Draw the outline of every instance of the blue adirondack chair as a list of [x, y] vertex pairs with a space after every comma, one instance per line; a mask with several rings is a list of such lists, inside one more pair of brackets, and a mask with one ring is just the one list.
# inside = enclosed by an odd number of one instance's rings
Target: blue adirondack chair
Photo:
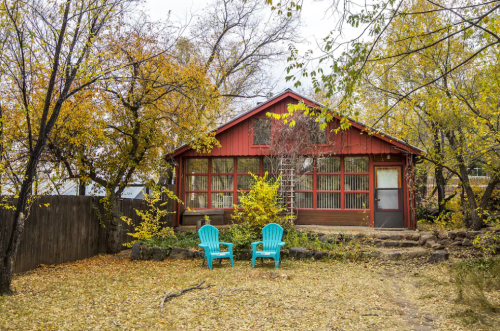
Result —
[[[262, 262], [264, 257], [274, 259], [275, 263], [275, 267], [277, 270], [279, 266], [280, 256], [280, 248], [286, 244], [282, 240], [283, 232], [283, 228], [279, 225], [275, 223], [270, 223], [263, 228], [263, 241], [256, 242], [252, 243], [252, 267], [255, 268], [255, 262], [256, 258], [260, 257]], [[257, 245], [263, 244], [263, 251], [257, 251]]]
[[[201, 242], [198, 246], [203, 248], [205, 253], [202, 265], [204, 265], [206, 259], [208, 263], [209, 268], [212, 269], [212, 259], [219, 259], [219, 265], [223, 258], [229, 258], [231, 262], [231, 266], [234, 266], [233, 261], [233, 254], [232, 243], [227, 243], [219, 242], [219, 233], [218, 229], [213, 226], [209, 225], [203, 225], [198, 232], [199, 237]], [[224, 245], [228, 246], [228, 252], [220, 252], [220, 245]]]

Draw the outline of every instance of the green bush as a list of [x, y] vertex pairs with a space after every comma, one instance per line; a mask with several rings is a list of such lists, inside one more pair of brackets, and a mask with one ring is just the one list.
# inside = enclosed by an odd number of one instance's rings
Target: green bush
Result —
[[255, 242], [260, 240], [254, 230], [246, 224], [232, 224], [229, 228], [219, 233], [220, 237], [220, 241], [225, 242], [233, 243], [233, 250], [251, 249], [251, 243]]
[[149, 240], [142, 242], [151, 247], [170, 247], [193, 248], [197, 248], [200, 243], [199, 237], [197, 233], [193, 231], [189, 231], [185, 232], [177, 232], [175, 236], [165, 237], [155, 237]]

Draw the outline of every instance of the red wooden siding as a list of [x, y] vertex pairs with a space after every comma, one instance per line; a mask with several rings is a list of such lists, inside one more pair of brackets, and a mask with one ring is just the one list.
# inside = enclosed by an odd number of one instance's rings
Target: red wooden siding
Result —
[[[347, 156], [369, 156], [369, 210], [353, 210], [345, 209], [344, 177], [341, 177], [341, 203], [342, 209], [300, 209], [296, 224], [355, 225], [374, 226], [374, 165], [401, 165], [403, 170], [411, 155], [404, 155], [402, 150], [417, 154], [421, 152], [401, 142], [392, 140], [382, 135], [370, 135], [363, 131], [365, 127], [358, 123], [353, 122], [351, 128], [346, 131], [341, 131], [337, 134], [330, 132], [340, 124], [338, 118], [329, 124], [327, 131], [327, 143], [322, 148], [320, 154], [324, 155]], [[221, 144], [221, 148], [215, 148], [209, 153], [198, 153], [186, 146], [179, 149], [170, 156], [175, 158], [177, 162], [176, 192], [181, 199], [185, 198], [186, 194], [184, 170], [187, 158], [196, 157], [247, 157], [269, 155], [269, 150], [264, 146], [257, 146], [253, 145], [252, 119], [266, 117], [267, 112], [282, 114], [287, 112], [288, 104], [295, 104], [301, 98], [292, 92], [287, 92], [280, 95], [239, 118], [225, 125], [217, 131], [216, 137]], [[403, 173], [402, 187], [404, 196], [404, 214], [405, 226], [411, 228], [416, 227], [409, 207], [410, 202], [407, 182]], [[185, 209], [184, 205], [178, 204], [177, 208], [176, 225], [180, 224], [181, 216]], [[317, 208], [316, 180], [313, 180], [313, 207]], [[226, 208], [225, 212], [225, 223], [231, 222], [230, 214], [234, 211]], [[208, 192], [208, 208], [211, 207], [211, 196]], [[304, 100], [309, 106], [318, 106], [308, 100]], [[234, 188], [233, 198], [236, 202], [237, 192]], [[387, 160], [387, 154], [391, 154], [391, 161]], [[234, 181], [235, 188], [237, 177], [235, 174]], [[341, 167], [345, 164], [342, 158]], [[272, 126], [274, 120], [270, 120]]]
[[[221, 148], [214, 148], [211, 153], [198, 153], [191, 149], [181, 154], [183, 157], [202, 156], [256, 156], [268, 154], [267, 148], [253, 145], [253, 137], [251, 127], [253, 118], [265, 116], [267, 112], [282, 114], [287, 111], [287, 105], [291, 103], [297, 103], [296, 99], [288, 97], [280, 101], [263, 110], [249, 119], [241, 122], [218, 134], [217, 138], [221, 144]], [[341, 131], [337, 134], [330, 132], [329, 135], [330, 146], [323, 147], [323, 153], [330, 154], [397, 154], [402, 152], [392, 147], [393, 145], [375, 136], [366, 133], [355, 127], [351, 127], [346, 133]], [[329, 131], [336, 125], [336, 121], [329, 124]]]

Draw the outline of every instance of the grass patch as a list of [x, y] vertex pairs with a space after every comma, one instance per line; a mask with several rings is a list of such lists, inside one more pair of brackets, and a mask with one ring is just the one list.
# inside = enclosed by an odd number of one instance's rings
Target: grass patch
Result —
[[[117, 324], [129, 330], [409, 330], [424, 322], [427, 315], [432, 319], [436, 330], [478, 330], [477, 325], [461, 327], [458, 318], [451, 313], [467, 309], [443, 297], [443, 293], [452, 293], [453, 283], [414, 287], [415, 272], [443, 275], [442, 270], [434, 265], [421, 266], [347, 262], [319, 262], [284, 260], [277, 271], [272, 262], [259, 263], [253, 270], [250, 261], [236, 261], [233, 269], [226, 260], [220, 265], [216, 263], [213, 271], [201, 266], [201, 260], [132, 261], [112, 255], [101, 255], [93, 258], [51, 267], [45, 267], [15, 277], [13, 283], [15, 294], [10, 297], [0, 297], [0, 330], [120, 330]], [[192, 291], [169, 301], [162, 313], [159, 307], [162, 296], [201, 283], [215, 286], [206, 290]], [[497, 314], [491, 314], [490, 327], [482, 327], [483, 330], [496, 330]], [[434, 293], [434, 297], [420, 300], [427, 293]], [[407, 307], [412, 307], [411, 318]]]
[[500, 312], [500, 302], [494, 301], [490, 298], [490, 293], [500, 291], [500, 258], [492, 258], [490, 259], [480, 259], [468, 261], [463, 261], [455, 263], [451, 268], [451, 276], [452, 280], [455, 285], [457, 293], [457, 301], [468, 305], [477, 309], [477, 308], [491, 312]]

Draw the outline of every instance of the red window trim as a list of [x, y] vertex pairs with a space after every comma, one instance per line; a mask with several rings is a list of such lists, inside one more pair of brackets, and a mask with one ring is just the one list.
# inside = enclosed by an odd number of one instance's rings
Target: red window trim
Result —
[[[370, 172], [344, 172], [344, 161], [346, 157], [354, 157], [352, 156], [329, 156], [340, 158], [340, 162], [341, 172], [318, 172], [317, 163], [318, 157], [314, 157], [313, 171], [299, 174], [302, 175], [313, 175], [313, 190], [294, 190], [298, 193], [313, 193], [313, 208], [296, 208], [299, 210], [335, 210], [364, 211], [370, 210], [370, 205], [374, 202], [368, 201], [368, 208], [364, 209], [350, 209], [345, 207], [345, 197], [347, 193], [367, 193], [370, 201], [370, 190], [352, 191], [354, 190], [345, 190], [345, 175], [366, 175], [370, 176]], [[186, 201], [188, 193], [208, 193], [207, 203], [207, 207], [203, 208], [190, 208], [193, 209], [215, 209], [211, 207], [212, 199], [212, 193], [233, 193], [233, 204], [237, 204], [237, 197], [239, 192], [249, 192], [249, 190], [242, 190], [237, 188], [237, 176], [246, 175], [250, 175], [247, 173], [239, 173], [237, 167], [237, 161], [239, 157], [195, 157], [191, 158], [187, 158], [185, 164], [185, 169], [187, 169], [189, 159], [208, 158], [208, 163], [209, 173], [203, 173], [187, 174], [184, 177], [184, 187], [186, 187], [187, 176], [208, 176], [208, 191], [185, 191], [185, 195]], [[317, 208], [317, 193], [341, 193], [341, 208]], [[340, 190], [317, 190], [317, 181], [318, 175], [340, 175]], [[233, 190], [212, 190], [212, 176], [219, 175], [233, 176]], [[212, 173], [212, 160], [217, 158], [226, 159], [233, 159], [234, 164], [232, 173]], [[260, 173], [255, 173], [256, 176], [264, 176], [264, 156], [257, 157], [241, 157], [246, 159], [255, 158], [260, 158]], [[270, 175], [277, 175], [277, 173], [267, 173]], [[232, 208], [223, 208], [227, 210]], [[371, 157], [367, 156], [360, 156], [363, 157]]]
[[[186, 158], [185, 167], [187, 171], [188, 164], [190, 159], [199, 159], [208, 158], [208, 173], [199, 173], [189, 174], [186, 172], [186, 176], [184, 176], [185, 198], [186, 202], [188, 194], [193, 193], [207, 193], [207, 207], [198, 208], [188, 207], [191, 209], [198, 210], [213, 209], [217, 209], [212, 207], [212, 193], [233, 193], [233, 205], [237, 203], [237, 193], [242, 190], [237, 189], [237, 175], [250, 175], [247, 173], [239, 173], [237, 169], [237, 161], [239, 157], [192, 157]], [[203, 191], [199, 190], [187, 190], [187, 176], [208, 176], [208, 184], [207, 190]], [[212, 163], [213, 159], [233, 159], [233, 173], [212, 173]], [[229, 190], [212, 190], [212, 176], [220, 176], [233, 176], [233, 189]], [[259, 159], [259, 164], [260, 172], [254, 175], [262, 176], [263, 162], [263, 158], [259, 156], [260, 157], [241, 157], [248, 159]], [[229, 208], [223, 208], [223, 209], [232, 211], [233, 207]], [[247, 192], [250, 190], [244, 190], [243, 191]]]

